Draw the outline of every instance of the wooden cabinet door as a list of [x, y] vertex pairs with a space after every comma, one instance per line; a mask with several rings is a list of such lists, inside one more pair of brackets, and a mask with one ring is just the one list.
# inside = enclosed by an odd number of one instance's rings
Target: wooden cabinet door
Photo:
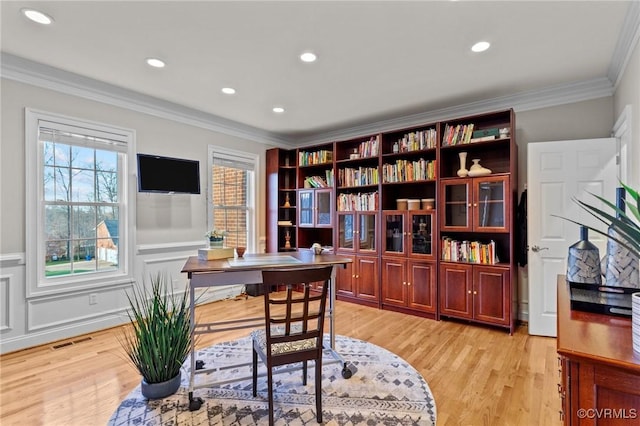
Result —
[[407, 225], [407, 213], [404, 211], [383, 211], [382, 228], [382, 245], [383, 255], [390, 256], [396, 255], [401, 256], [406, 256], [406, 241], [408, 232]]
[[509, 176], [487, 176], [489, 177], [474, 178], [473, 183], [473, 222], [475, 231], [498, 232], [508, 232], [510, 224], [510, 219], [511, 213], [509, 209], [510, 203]]
[[436, 311], [436, 288], [437, 284], [436, 277], [436, 262], [424, 262], [409, 260], [407, 263], [407, 305], [409, 308], [416, 309], [421, 311], [435, 313]]
[[336, 268], [336, 294], [339, 295], [354, 297], [356, 293], [355, 290], [355, 274], [356, 268], [355, 261], [354, 257], [351, 257], [353, 263], [347, 263], [345, 268]]
[[502, 325], [509, 325], [511, 303], [510, 286], [510, 273], [509, 269], [490, 266], [481, 266], [473, 265], [473, 292], [474, 318], [481, 321]]
[[314, 190], [310, 189], [298, 191], [298, 226], [303, 227], [314, 227], [314, 214], [315, 210], [314, 201]]
[[382, 258], [382, 302], [390, 305], [401, 306], [406, 306], [407, 302], [407, 289], [406, 268], [406, 260], [395, 258]]
[[333, 194], [331, 189], [316, 189], [314, 202], [315, 206], [314, 213], [314, 221], [316, 227], [333, 227], [333, 217], [334, 213], [333, 200]]
[[472, 265], [447, 263], [440, 263], [440, 306], [442, 315], [448, 315], [460, 318], [467, 318], [471, 319], [473, 315], [471, 287], [472, 279]]
[[449, 179], [441, 182], [440, 191], [443, 198], [443, 202], [440, 217], [441, 231], [472, 231], [472, 186], [471, 179], [466, 178], [464, 179]]
[[364, 300], [369, 300], [379, 302], [379, 292], [378, 288], [379, 284], [378, 259], [374, 257], [370, 257], [356, 256], [356, 262], [357, 266], [356, 271], [356, 281], [357, 297]]

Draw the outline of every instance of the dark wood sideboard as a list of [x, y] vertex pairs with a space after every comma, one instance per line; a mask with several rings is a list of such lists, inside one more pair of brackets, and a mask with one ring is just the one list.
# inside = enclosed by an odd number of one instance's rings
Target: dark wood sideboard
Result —
[[634, 352], [632, 346], [631, 320], [626, 318], [571, 310], [569, 288], [564, 276], [558, 276], [557, 282], [558, 300], [558, 326], [557, 349], [559, 356], [561, 379], [558, 389], [562, 400], [562, 417], [565, 425], [640, 425], [640, 354]]

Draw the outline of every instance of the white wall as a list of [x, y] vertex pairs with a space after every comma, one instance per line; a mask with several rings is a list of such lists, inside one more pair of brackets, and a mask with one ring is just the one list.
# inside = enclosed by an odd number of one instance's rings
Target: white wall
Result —
[[635, 49], [631, 55], [626, 67], [625, 71], [616, 88], [614, 96], [614, 114], [617, 119], [627, 105], [631, 105], [632, 111], [632, 137], [631, 154], [632, 158], [630, 172], [630, 183], [633, 188], [640, 189], [640, 43], [636, 43]]
[[[535, 142], [609, 137], [614, 123], [613, 106], [612, 96], [599, 99], [516, 113], [516, 142], [518, 146], [518, 198], [524, 189], [527, 178], [527, 144]], [[528, 266], [518, 268], [518, 294], [519, 318], [527, 322], [529, 315], [528, 296]]]
[[[25, 270], [31, 264], [24, 256], [25, 249], [24, 148], [24, 108], [28, 107], [111, 124], [136, 130], [138, 152], [198, 159], [206, 164], [208, 144], [253, 152], [260, 156], [260, 177], [264, 173], [265, 151], [270, 146], [78, 97], [9, 80], [1, 79], [2, 124], [0, 154], [0, 322], [0, 351], [5, 352], [97, 330], [123, 322], [122, 309], [127, 305], [121, 288], [101, 291], [96, 305], [88, 305], [89, 294], [80, 293], [68, 294], [62, 297], [25, 299]], [[137, 249], [135, 266], [136, 275], [140, 280], [157, 270], [166, 270], [174, 279], [175, 289], [186, 284], [186, 278], [179, 272], [187, 256], [195, 254], [206, 228], [206, 192], [199, 196], [137, 194]], [[594, 100], [529, 111], [516, 112], [517, 141], [519, 149], [519, 194], [523, 189], [526, 178], [526, 144], [537, 141], [601, 137], [609, 135], [614, 122], [614, 98], [609, 97]], [[521, 319], [528, 319], [526, 268], [521, 268], [519, 303]], [[265, 199], [264, 179], [259, 179], [258, 219], [259, 235], [264, 236]], [[206, 183], [205, 166], [202, 170], [202, 182]], [[221, 293], [211, 298], [226, 297], [229, 293]], [[620, 87], [631, 85], [625, 81]], [[640, 133], [636, 131], [634, 141]], [[637, 78], [634, 83], [637, 92]]]
[[[25, 298], [25, 270], [33, 264], [25, 256], [25, 162], [24, 107], [130, 128], [136, 130], [137, 152], [201, 160], [201, 180], [203, 186], [201, 195], [137, 194], [136, 245], [135, 275], [139, 281], [158, 271], [165, 271], [173, 278], [175, 290], [183, 289], [187, 279], [180, 271], [187, 257], [197, 253], [197, 248], [203, 246], [207, 223], [207, 166], [208, 144], [254, 153], [260, 156], [259, 187], [257, 193], [258, 234], [263, 241], [265, 196], [264, 179], [260, 178], [264, 171], [266, 145], [74, 96], [2, 78], [1, 83], [0, 209], [0, 351], [1, 353], [97, 330], [124, 322], [123, 309], [127, 305], [123, 288], [104, 289], [97, 292], [97, 304], [89, 305], [89, 293], [76, 292], [54, 297]], [[203, 301], [231, 296], [239, 290], [226, 288], [208, 292]]]

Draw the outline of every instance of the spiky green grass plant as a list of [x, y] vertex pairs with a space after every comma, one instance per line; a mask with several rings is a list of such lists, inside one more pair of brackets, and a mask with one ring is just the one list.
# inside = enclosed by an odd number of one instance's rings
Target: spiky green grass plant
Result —
[[167, 277], [159, 273], [150, 279], [150, 290], [141, 285], [135, 286], [133, 291], [126, 294], [130, 304], [128, 314], [131, 324], [131, 328], [125, 330], [122, 342], [125, 351], [129, 359], [141, 374], [147, 383], [160, 383], [174, 378], [179, 372], [190, 351], [191, 338], [190, 329], [190, 315], [187, 289], [181, 294], [173, 294]]
[[591, 194], [612, 210], [612, 212], [608, 212], [600, 209], [585, 202], [575, 199], [576, 203], [594, 217], [608, 227], [611, 226], [617, 233], [618, 237], [611, 236], [604, 232], [571, 219], [563, 218], [581, 226], [585, 226], [589, 229], [606, 237], [616, 241], [626, 248], [640, 256], [640, 197], [637, 191], [624, 184], [621, 184], [626, 191], [626, 197], [624, 201], [626, 213], [624, 212], [611, 202], [598, 195]]

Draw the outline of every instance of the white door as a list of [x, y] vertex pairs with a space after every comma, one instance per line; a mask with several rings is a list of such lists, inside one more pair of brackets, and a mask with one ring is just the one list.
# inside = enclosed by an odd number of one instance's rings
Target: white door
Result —
[[[557, 292], [557, 274], [566, 274], [566, 263], [568, 248], [579, 239], [579, 226], [552, 215], [570, 218], [594, 226], [599, 226], [599, 222], [578, 206], [572, 199], [576, 198], [605, 208], [591, 193], [597, 194], [611, 201], [615, 200], [615, 189], [617, 185], [616, 143], [614, 138], [528, 143], [527, 170], [528, 242], [529, 334], [556, 336]], [[589, 238], [600, 250], [601, 259], [606, 253], [606, 237], [590, 231]]]

